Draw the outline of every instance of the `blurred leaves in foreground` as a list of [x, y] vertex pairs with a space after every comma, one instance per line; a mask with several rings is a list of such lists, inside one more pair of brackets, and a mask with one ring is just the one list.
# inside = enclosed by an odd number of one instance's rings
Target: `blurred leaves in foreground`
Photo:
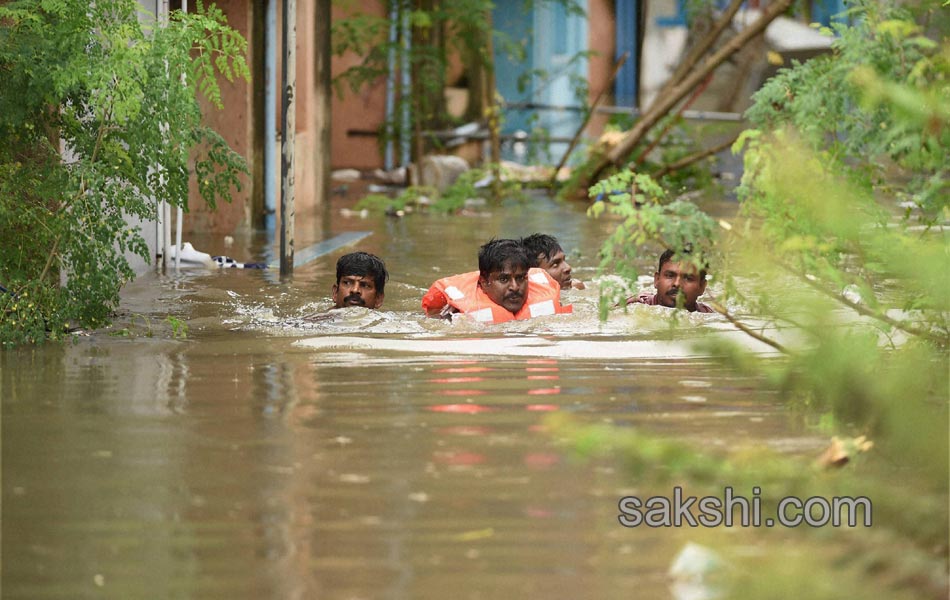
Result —
[[[739, 136], [733, 150], [745, 152], [739, 215], [730, 222], [716, 221], [685, 200], [671, 199], [646, 176], [625, 171], [591, 187], [591, 215], [612, 217], [618, 225], [602, 249], [602, 266], [636, 282], [635, 256], [656, 256], [658, 246], [671, 247], [698, 266], [711, 261], [714, 279], [703, 299], [745, 331], [781, 352], [780, 360], [749, 354], [720, 340], [704, 340], [705, 349], [738, 369], [765, 376], [807, 424], [849, 440], [864, 436], [875, 443], [865, 456], [831, 472], [813, 467], [814, 457], [784, 456], [738, 448], [719, 456], [672, 441], [572, 423], [552, 423], [559, 434], [581, 451], [613, 449], [627, 458], [642, 484], [664, 478], [695, 486], [756, 485], [776, 494], [825, 495], [848, 491], [873, 498], [875, 526], [865, 530], [786, 531], [807, 550], [790, 560], [779, 543], [753, 568], [738, 577], [729, 597], [856, 597], [872, 590], [874, 597], [946, 597], [948, 581], [948, 435], [950, 348], [950, 248], [945, 231], [950, 218], [947, 172], [950, 167], [950, 46], [946, 8], [923, 2], [912, 9], [869, 0], [860, 2], [848, 13], [853, 25], [836, 25], [833, 52], [781, 71], [758, 92], [747, 115], [754, 126]], [[608, 308], [616, 302], [608, 294], [603, 304]]]

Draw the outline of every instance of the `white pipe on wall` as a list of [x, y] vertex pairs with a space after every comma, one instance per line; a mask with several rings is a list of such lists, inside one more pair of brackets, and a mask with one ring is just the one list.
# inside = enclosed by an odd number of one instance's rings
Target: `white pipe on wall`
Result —
[[168, 202], [163, 202], [164, 221], [163, 232], [163, 244], [164, 248], [163, 257], [163, 266], [166, 270], [169, 265], [169, 260], [171, 249], [171, 206]]
[[183, 210], [180, 206], [177, 207], [176, 222], [176, 243], [175, 266], [176, 273], [180, 270], [180, 263], [182, 243], [182, 228]]
[[[163, 238], [164, 230], [164, 218], [163, 203], [160, 201], [156, 201], [155, 238], [155, 258], [162, 257], [162, 261], [164, 261], [164, 242]], [[160, 269], [163, 266], [163, 262], [156, 261], [156, 267]]]

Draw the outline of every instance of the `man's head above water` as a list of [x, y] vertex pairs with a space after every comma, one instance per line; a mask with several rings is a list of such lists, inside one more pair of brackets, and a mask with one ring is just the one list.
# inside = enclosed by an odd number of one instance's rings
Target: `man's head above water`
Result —
[[706, 286], [706, 277], [707, 273], [705, 268], [699, 269], [689, 260], [690, 250], [687, 249], [679, 254], [682, 260], [674, 263], [675, 250], [669, 249], [661, 253], [658, 263], [658, 268], [654, 275], [654, 284], [657, 290], [656, 299], [657, 303], [670, 308], [677, 307], [677, 298], [682, 295], [682, 307], [690, 311], [697, 311], [697, 298], [704, 293]]
[[562, 290], [570, 290], [572, 283], [572, 270], [571, 265], [567, 263], [564, 251], [556, 238], [546, 234], [536, 233], [521, 239], [521, 243], [525, 249], [529, 262], [529, 267], [537, 267], [546, 271], [559, 283]]
[[375, 255], [364, 252], [354, 252], [343, 256], [337, 261], [336, 270], [336, 283], [332, 288], [332, 297], [335, 303], [335, 309], [347, 306], [361, 306], [372, 309], [378, 308], [383, 304], [385, 284], [389, 276], [383, 261]]
[[518, 241], [510, 239], [493, 239], [480, 247], [478, 255], [479, 265], [479, 285], [492, 301], [513, 313], [517, 313], [523, 306], [527, 295], [529, 260], [524, 248]]

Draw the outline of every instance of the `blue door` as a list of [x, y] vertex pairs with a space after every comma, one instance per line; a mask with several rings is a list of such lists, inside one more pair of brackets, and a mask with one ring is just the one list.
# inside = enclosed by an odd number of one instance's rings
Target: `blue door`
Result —
[[616, 22], [615, 26], [616, 46], [615, 63], [627, 51], [628, 57], [625, 63], [618, 73], [614, 83], [615, 104], [619, 106], [634, 107], [638, 105], [638, 66], [639, 62], [638, 45], [639, 28], [638, 23], [638, 0], [616, 0], [615, 6]]
[[[587, 61], [578, 54], [588, 49], [587, 17], [570, 13], [558, 3], [539, 3], [528, 12], [523, 2], [501, 2], [495, 8], [493, 14], [495, 28], [510, 42], [518, 43], [524, 59], [519, 60], [504, 52], [505, 41], [496, 40], [496, 87], [507, 104], [531, 104], [528, 108], [511, 107], [505, 110], [503, 132], [509, 134], [519, 131], [530, 133], [536, 128], [544, 129], [552, 138], [570, 138], [581, 124], [583, 114], [580, 110], [587, 97], [577, 98], [575, 80], [588, 81]], [[566, 141], [542, 149], [558, 160], [566, 147]], [[505, 158], [522, 161], [523, 157], [506, 143]], [[586, 0], [579, 2], [586, 11]]]
[[832, 22], [842, 20], [835, 17], [840, 15], [845, 9], [843, 0], [813, 0], [811, 5], [812, 21], [828, 27]]

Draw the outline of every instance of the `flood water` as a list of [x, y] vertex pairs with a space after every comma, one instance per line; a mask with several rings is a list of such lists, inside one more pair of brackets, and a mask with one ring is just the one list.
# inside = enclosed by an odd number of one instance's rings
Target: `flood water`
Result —
[[[763, 382], [735, 375], [693, 348], [703, 332], [735, 336], [719, 316], [686, 316], [673, 331], [666, 309], [642, 306], [600, 323], [596, 316], [597, 288], [569, 292], [576, 314], [486, 328], [421, 319], [418, 302], [431, 281], [449, 274], [477, 269], [476, 248], [489, 238], [547, 232], [559, 237], [580, 279], [595, 282], [597, 248], [610, 224], [585, 218], [584, 208], [540, 198], [462, 217], [342, 218], [338, 211], [353, 200], [337, 198], [326, 213], [300, 223], [298, 249], [346, 230], [374, 232], [355, 247], [383, 256], [392, 272], [382, 312], [346, 309], [321, 322], [304, 318], [327, 309], [336, 259], [352, 247], [334, 252], [298, 269], [292, 282], [281, 283], [272, 272], [231, 270], [146, 275], [127, 288], [114, 334], [99, 331], [70, 343], [2, 352], [2, 580], [3, 598], [407, 598], [682, 598], [666, 573], [671, 560], [697, 533], [688, 529], [623, 529], [617, 520], [619, 497], [644, 491], [616, 459], [580, 460], [544, 427], [547, 415], [566, 412], [582, 423], [610, 423], [717, 448], [756, 441], [792, 452], [818, 445]], [[229, 249], [212, 237], [192, 240], [198, 249], [244, 261], [261, 260], [270, 247], [262, 236], [246, 236]], [[187, 339], [173, 339], [168, 314], [187, 324]], [[707, 207], [728, 216], [735, 206], [725, 202]], [[643, 274], [653, 272], [652, 261], [643, 261]]]

